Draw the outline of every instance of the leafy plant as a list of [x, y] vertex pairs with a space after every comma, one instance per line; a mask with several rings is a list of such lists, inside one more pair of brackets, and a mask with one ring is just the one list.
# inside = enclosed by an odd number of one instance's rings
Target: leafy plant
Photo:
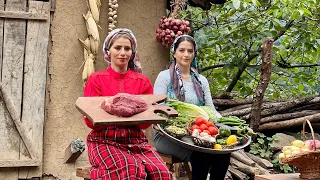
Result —
[[278, 141], [279, 139], [279, 137], [275, 135], [274, 135], [270, 137], [267, 136], [262, 133], [258, 133], [257, 135], [256, 142], [251, 144], [249, 153], [251, 153], [255, 155], [257, 155], [265, 159], [270, 160], [273, 164], [275, 169], [282, 172], [287, 173], [294, 172], [294, 168], [291, 166], [287, 164], [280, 164], [279, 161], [278, 157], [274, 159], [272, 158], [274, 153], [272, 150], [273, 145], [271, 144], [274, 142]]
[[285, 173], [290, 173], [294, 172], [294, 168], [291, 166], [287, 164], [281, 164], [279, 163], [279, 159], [277, 158], [273, 160], [272, 161], [272, 162], [274, 166], [274, 168]]
[[268, 137], [262, 133], [257, 133], [257, 137], [256, 142], [251, 144], [250, 146], [250, 150], [249, 152], [255, 155], [259, 155], [261, 157], [266, 159], [271, 160], [273, 153], [271, 149], [272, 147], [272, 142], [274, 141], [278, 141], [279, 139], [279, 137], [275, 135], [271, 136], [273, 137]]

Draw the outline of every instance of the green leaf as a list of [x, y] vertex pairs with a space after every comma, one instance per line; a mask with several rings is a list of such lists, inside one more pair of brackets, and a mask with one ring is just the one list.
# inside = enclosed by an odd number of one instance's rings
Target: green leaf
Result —
[[299, 16], [299, 11], [295, 10], [295, 12], [294, 10], [290, 17], [290, 20], [294, 20], [298, 18]]
[[307, 9], [303, 7], [299, 10], [302, 10], [304, 13], [305, 14], [309, 16], [312, 16], [312, 13]]
[[298, 87], [298, 92], [301, 92], [299, 93], [303, 92], [304, 88], [304, 85], [303, 84], [299, 84]]
[[233, 7], [236, 9], [239, 9], [240, 7], [240, 0], [232, 0]]
[[265, 156], [270, 158], [271, 157], [273, 153], [270, 151], [266, 151], [265, 154]]
[[261, 138], [265, 138], [266, 136], [262, 133], [258, 133], [258, 134]]
[[252, 2], [255, 6], [260, 7], [261, 5], [259, 1], [257, 0], [252, 0]]
[[264, 139], [260, 138], [257, 138], [258, 143], [260, 144], [264, 144]]
[[277, 141], [281, 138], [279, 136], [275, 135], [272, 136], [272, 137], [274, 141]]

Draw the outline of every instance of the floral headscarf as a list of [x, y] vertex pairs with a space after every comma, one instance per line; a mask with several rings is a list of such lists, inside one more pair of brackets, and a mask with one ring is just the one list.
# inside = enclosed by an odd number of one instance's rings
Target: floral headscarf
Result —
[[[141, 73], [142, 73], [142, 69], [141, 65], [139, 61], [139, 56], [137, 52], [137, 41], [132, 31], [126, 28], [117, 28], [110, 32], [106, 38], [103, 44], [103, 46], [104, 60], [108, 63], [108, 67], [111, 63], [111, 58], [110, 60], [109, 50], [113, 41], [119, 34], [123, 34], [127, 35], [130, 39], [132, 51], [132, 55], [130, 58], [128, 68], [129, 68], [134, 71]], [[130, 67], [130, 64], [133, 64], [132, 67]]]
[[180, 43], [183, 41], [188, 41], [192, 43], [194, 48], [194, 58], [190, 68], [190, 70], [192, 81], [194, 85], [195, 90], [201, 105], [205, 105], [205, 100], [204, 93], [202, 87], [201, 81], [199, 79], [199, 73], [198, 73], [196, 57], [197, 51], [197, 45], [193, 37], [192, 37], [188, 35], [181, 35], [175, 39], [171, 47], [170, 51], [172, 58], [172, 62], [169, 68], [170, 76], [172, 84], [173, 89], [176, 96], [180, 101], [185, 101], [185, 90], [183, 86], [183, 82], [180, 69], [176, 63], [176, 61], [173, 55], [175, 52], [177, 47], [175, 47], [177, 42], [181, 38], [185, 38], [187, 39], [181, 41]]

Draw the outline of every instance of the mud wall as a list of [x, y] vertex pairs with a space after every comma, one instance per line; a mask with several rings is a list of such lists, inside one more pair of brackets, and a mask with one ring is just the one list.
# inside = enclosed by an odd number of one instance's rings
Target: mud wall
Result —
[[[74, 138], [79, 138], [84, 140], [90, 130], [86, 127], [81, 118], [81, 114], [75, 109], [75, 102], [78, 97], [82, 96], [83, 92], [81, 77], [82, 70], [78, 71], [83, 61], [83, 46], [79, 43], [78, 38], [85, 39], [87, 35], [85, 24], [82, 14], [86, 14], [87, 10], [87, 6], [86, 1], [72, 0], [57, 0], [51, 29], [52, 41], [51, 51], [49, 62], [48, 90], [46, 116], [44, 131], [44, 154], [43, 167], [44, 179], [81, 179], [75, 177], [75, 168], [79, 166], [84, 166], [89, 164], [85, 150], [75, 163], [67, 164], [63, 164], [64, 153], [66, 148]], [[160, 18], [165, 12], [165, 0], [119, 0], [118, 23], [118, 27], [123, 27], [130, 28], [136, 36], [138, 41], [138, 49], [142, 65], [144, 69], [144, 73], [149, 76], [153, 83], [159, 71], [164, 69], [168, 62], [168, 49], [163, 48], [155, 40], [155, 30]], [[99, 25], [101, 26], [100, 35], [101, 42], [106, 37], [108, 22], [107, 23], [108, 13], [107, 0], [101, 0], [102, 6]], [[106, 68], [101, 52], [95, 64], [96, 69], [99, 70]]]

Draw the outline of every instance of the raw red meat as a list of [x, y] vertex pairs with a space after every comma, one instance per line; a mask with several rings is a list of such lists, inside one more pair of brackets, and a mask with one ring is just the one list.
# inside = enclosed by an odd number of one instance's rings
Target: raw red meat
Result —
[[118, 94], [112, 97], [105, 99], [101, 104], [101, 108], [105, 110], [107, 112], [113, 115], [115, 115], [121, 117], [129, 117], [133, 115], [144, 111], [148, 108], [148, 104], [142, 99], [139, 97], [125, 93], [118, 93]]

